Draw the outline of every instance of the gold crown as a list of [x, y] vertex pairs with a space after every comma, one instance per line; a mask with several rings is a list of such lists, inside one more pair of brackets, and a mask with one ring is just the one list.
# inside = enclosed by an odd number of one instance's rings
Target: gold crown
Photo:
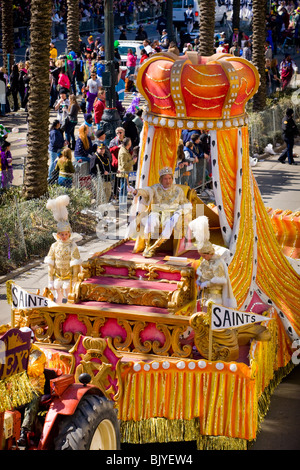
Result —
[[166, 175], [172, 175], [173, 177], [173, 171], [171, 167], [165, 167], [159, 171], [159, 175], [160, 177]]
[[245, 111], [245, 106], [247, 102], [257, 91], [259, 84], [259, 75], [256, 67], [245, 59], [227, 54], [216, 54], [211, 57], [202, 57], [193, 51], [179, 57], [167, 52], [155, 54], [140, 66], [137, 78], [137, 85], [140, 92], [148, 102], [148, 109], [144, 119], [155, 126], [183, 129], [221, 128], [241, 126], [245, 125], [247, 118]]

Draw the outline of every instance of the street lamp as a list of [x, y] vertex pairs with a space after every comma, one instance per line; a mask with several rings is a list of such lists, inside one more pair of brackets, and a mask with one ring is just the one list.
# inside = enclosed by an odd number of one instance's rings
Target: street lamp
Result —
[[114, 60], [114, 27], [113, 4], [113, 0], [105, 0], [104, 5], [104, 11], [105, 43], [105, 70], [102, 77], [102, 84], [105, 89], [106, 102], [106, 106], [103, 113], [100, 125], [101, 129], [105, 131], [106, 136], [106, 140], [110, 140], [115, 137], [115, 129], [122, 124], [121, 122], [119, 114], [116, 108], [116, 74]]

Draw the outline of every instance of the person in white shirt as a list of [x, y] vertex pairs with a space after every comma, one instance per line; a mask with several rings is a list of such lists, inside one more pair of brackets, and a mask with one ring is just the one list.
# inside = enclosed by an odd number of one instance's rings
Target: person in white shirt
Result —
[[92, 113], [93, 109], [94, 102], [97, 97], [98, 91], [101, 86], [102, 86], [102, 82], [97, 76], [96, 71], [92, 71], [91, 76], [91, 77], [87, 82], [87, 86], [86, 86], [88, 106], [87, 109], [87, 113]]
[[187, 25], [187, 32], [190, 33], [192, 32], [194, 24], [194, 15], [192, 5], [189, 5], [187, 10], [186, 10], [184, 15], [185, 17], [185, 21]]

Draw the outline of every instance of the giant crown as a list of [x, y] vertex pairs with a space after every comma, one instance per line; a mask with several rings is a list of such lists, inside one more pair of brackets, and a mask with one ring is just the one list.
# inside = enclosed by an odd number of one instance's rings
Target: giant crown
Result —
[[257, 91], [259, 84], [259, 75], [255, 66], [247, 60], [227, 54], [216, 54], [210, 57], [201, 57], [197, 52], [188, 52], [183, 56], [177, 56], [168, 52], [155, 54], [142, 64], [139, 70], [137, 78], [137, 87], [146, 100], [149, 107], [144, 119], [156, 126], [175, 128], [199, 129], [204, 128], [227, 128], [246, 124], [247, 120], [245, 106], [247, 102]]

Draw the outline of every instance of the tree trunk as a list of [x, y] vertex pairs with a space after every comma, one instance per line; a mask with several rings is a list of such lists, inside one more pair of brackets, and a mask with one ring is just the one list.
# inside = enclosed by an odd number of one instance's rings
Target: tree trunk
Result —
[[42, 196], [47, 192], [48, 158], [49, 128], [49, 47], [51, 36], [51, 22], [52, 0], [31, 0], [30, 44], [31, 45], [30, 56], [30, 67], [29, 71], [30, 87], [28, 103], [28, 124], [27, 147], [27, 156], [25, 168], [24, 183], [24, 191], [26, 198], [30, 199]]
[[80, 54], [79, 35], [80, 20], [79, 17], [79, 0], [67, 0], [67, 6], [68, 10], [67, 17], [67, 44], [68, 52], [73, 51], [77, 54]]
[[199, 51], [202, 56], [210, 56], [214, 54], [214, 40], [215, 18], [215, 4], [214, 0], [198, 0], [200, 13], [200, 36], [199, 34], [200, 46]]
[[236, 28], [239, 29], [240, 29], [240, 0], [233, 0], [233, 8], [232, 25], [232, 29]]
[[2, 0], [2, 6], [1, 10], [2, 16], [2, 38], [3, 60], [3, 65], [7, 68], [11, 69], [11, 67], [14, 61], [14, 40], [13, 17], [13, 8], [12, 10], [13, 5], [12, 0]]
[[266, 90], [265, 67], [265, 54], [266, 26], [266, 0], [253, 0], [253, 34], [252, 57], [252, 62], [257, 68], [260, 75], [260, 85], [258, 91], [253, 98], [253, 111], [261, 111], [265, 109], [266, 105]]

